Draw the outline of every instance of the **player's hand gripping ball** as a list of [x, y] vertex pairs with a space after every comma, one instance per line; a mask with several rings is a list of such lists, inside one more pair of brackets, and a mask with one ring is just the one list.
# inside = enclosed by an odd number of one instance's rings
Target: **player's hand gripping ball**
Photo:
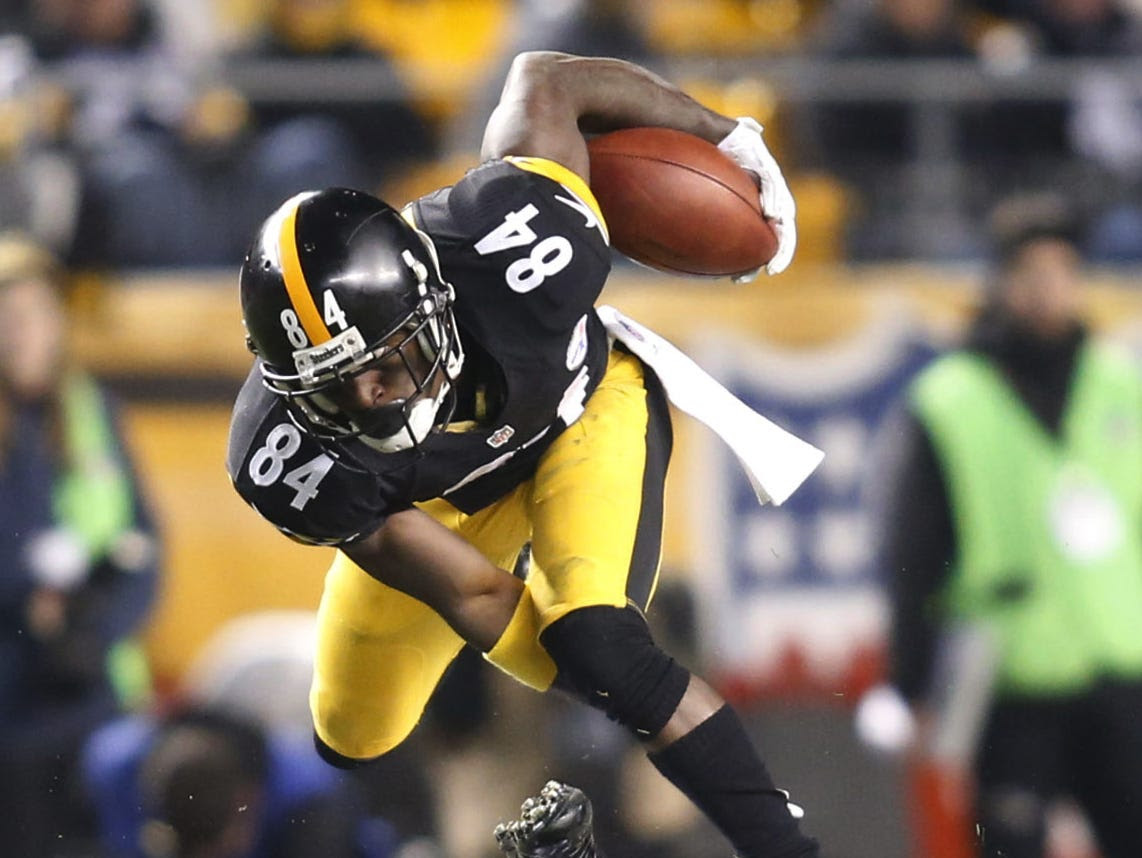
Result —
[[[692, 135], [666, 128], [631, 128], [598, 136], [589, 141], [591, 187], [606, 218], [613, 247], [639, 263], [668, 273], [704, 276], [728, 276], [743, 280], [752, 279], [762, 267], [775, 274], [788, 264], [794, 242], [792, 198], [774, 161], [767, 176], [741, 167], [724, 149]], [[781, 225], [762, 207], [767, 181], [772, 187], [775, 180], [788, 201], [780, 216], [791, 227], [781, 236]], [[760, 132], [752, 132], [763, 150]], [[724, 141], [741, 135], [737, 130]]]

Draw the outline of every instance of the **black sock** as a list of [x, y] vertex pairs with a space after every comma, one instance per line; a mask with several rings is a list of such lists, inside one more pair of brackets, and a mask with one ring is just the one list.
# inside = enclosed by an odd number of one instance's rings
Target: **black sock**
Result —
[[649, 759], [663, 775], [682, 791], [726, 836], [742, 858], [817, 858], [818, 849], [816, 841], [801, 834], [796, 820], [788, 810], [786, 796], [777, 789], [735, 712], [727, 704], [691, 731], [667, 747], [649, 754]]

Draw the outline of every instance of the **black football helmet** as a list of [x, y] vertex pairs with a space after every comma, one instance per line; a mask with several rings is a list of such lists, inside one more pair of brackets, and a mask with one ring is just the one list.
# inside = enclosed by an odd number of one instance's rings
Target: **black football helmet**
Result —
[[[240, 279], [240, 300], [250, 348], [260, 359], [265, 387], [288, 400], [292, 416], [310, 433], [327, 440], [355, 436], [385, 453], [416, 447], [434, 427], [442, 426], [450, 418], [463, 355], [453, 315], [454, 291], [443, 279], [432, 240], [384, 202], [360, 191], [337, 188], [300, 194], [283, 203], [262, 225], [245, 260]], [[416, 386], [413, 395], [371, 410], [366, 418], [348, 416], [326, 393], [393, 352], [400, 355]], [[406, 349], [419, 347], [431, 368], [417, 373]]]

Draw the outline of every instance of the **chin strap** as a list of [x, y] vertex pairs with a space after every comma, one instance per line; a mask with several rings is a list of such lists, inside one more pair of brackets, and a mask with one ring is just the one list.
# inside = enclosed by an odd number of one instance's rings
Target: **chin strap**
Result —
[[381, 453], [393, 453], [410, 449], [424, 441], [432, 430], [441, 407], [450, 392], [450, 384], [445, 381], [436, 397], [423, 397], [408, 411], [405, 422], [399, 431], [389, 436], [378, 438], [365, 434], [359, 436], [363, 443]]

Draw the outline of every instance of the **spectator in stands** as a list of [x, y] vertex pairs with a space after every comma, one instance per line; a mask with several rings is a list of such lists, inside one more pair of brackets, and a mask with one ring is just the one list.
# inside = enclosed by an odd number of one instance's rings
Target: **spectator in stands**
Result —
[[1093, 71], [1077, 81], [1069, 124], [1071, 142], [1085, 173], [1082, 196], [1091, 212], [1091, 225], [1087, 241], [1087, 250], [1094, 263], [1142, 263], [1142, 93], [1131, 76], [1113, 74], [1108, 71]]
[[[847, 246], [851, 255], [877, 258], [928, 255], [957, 257], [976, 251], [975, 238], [963, 223], [938, 223], [931, 234], [923, 232], [933, 211], [924, 208], [923, 194], [916, 189], [930, 188], [940, 179], [919, 162], [924, 118], [915, 102], [891, 100], [824, 103], [809, 112], [813, 142], [810, 157], [853, 189], [858, 204]], [[972, 60], [975, 51], [969, 36], [969, 22], [956, 0], [877, 0], [871, 3], [838, 3], [822, 17], [813, 38], [817, 55], [829, 60]], [[948, 159], [971, 160], [979, 122], [973, 110], [957, 107], [952, 109]], [[957, 181], [956, 192], [964, 193], [964, 185]]]
[[540, 0], [520, 0], [520, 21], [515, 34], [516, 45], [508, 51], [544, 49], [584, 55], [620, 57], [635, 62], [643, 63], [652, 58], [652, 51], [647, 39], [642, 12], [633, 4], [619, 0], [575, 0], [560, 4], [545, 3]]
[[0, 843], [5, 853], [30, 858], [62, 855], [90, 832], [89, 819], [75, 800], [73, 779], [78, 750], [90, 731], [148, 694], [146, 663], [133, 638], [147, 619], [155, 597], [158, 568], [157, 538], [149, 509], [141, 494], [111, 402], [91, 377], [68, 356], [64, 274], [47, 252], [28, 240], [9, 234], [0, 237], [0, 526], [0, 802]]
[[34, 62], [30, 47], [24, 39], [13, 36], [0, 39], [0, 231], [17, 230], [28, 234], [61, 256], [69, 255], [74, 238], [80, 206], [80, 173], [78, 160], [66, 132], [71, 100], [59, 85], [36, 79]]
[[[992, 168], [989, 173], [990, 184], [1001, 191], [1041, 185], [1044, 175], [1092, 210], [1105, 209], [1109, 218], [1105, 227], [1097, 223], [1091, 228], [1095, 260], [1117, 260], [1142, 252], [1128, 245], [1139, 241], [1138, 226], [1123, 233], [1123, 226], [1129, 227], [1129, 211], [1139, 212], [1136, 206], [1141, 150], [1138, 145], [1139, 95], [1131, 76], [1118, 77], [1093, 65], [1073, 74], [1073, 81], [1053, 99], [1040, 101], [1002, 100], [992, 112], [989, 130]], [[1110, 0], [985, 0], [980, 5], [1004, 23], [995, 30], [1006, 30], [1005, 44], [1020, 43], [1024, 64], [1053, 59], [1088, 60], [1129, 57], [1142, 50], [1142, 21], [1122, 3]], [[1113, 216], [1116, 211], [1125, 213], [1128, 219]]]
[[85, 782], [98, 809], [104, 849], [108, 858], [387, 858], [395, 842], [385, 822], [364, 816], [353, 780], [322, 765], [304, 734], [265, 730], [251, 721], [222, 710], [194, 708], [161, 718], [129, 717], [109, 724], [92, 735], [84, 757]]
[[506, 41], [484, 84], [475, 94], [450, 131], [448, 147], [455, 152], [467, 153], [479, 150], [485, 121], [497, 102], [510, 63], [518, 53], [528, 50], [551, 50], [586, 56], [612, 56], [643, 64], [653, 61], [653, 51], [647, 38], [642, 14], [637, 5], [619, 0], [571, 0], [554, 4], [543, 0], [520, 0], [516, 4], [513, 32]]
[[[431, 153], [424, 121], [400, 98], [386, 109], [371, 101], [335, 108], [306, 105], [275, 106], [249, 103], [242, 93], [194, 70], [180, 69], [160, 40], [155, 15], [141, 0], [59, 0], [71, 14], [52, 31], [55, 37], [41, 40], [44, 52], [63, 70], [82, 71], [93, 79], [76, 90], [81, 110], [74, 129], [84, 148], [84, 191], [74, 254], [76, 265], [99, 268], [167, 268], [233, 265], [240, 261], [263, 212], [303, 189], [331, 186], [375, 187], [380, 173], [404, 157]], [[283, 60], [293, 66], [309, 60], [366, 56], [349, 37], [346, 0], [280, 0], [271, 11], [271, 30], [254, 54]], [[155, 57], [163, 57], [161, 86], [147, 83]], [[102, 124], [83, 117], [90, 112], [103, 119]]]
[[964, 346], [938, 359], [914, 381], [892, 441], [892, 462], [877, 470], [882, 483], [885, 568], [892, 602], [892, 681], [917, 714], [923, 750], [956, 774], [948, 780], [974, 786], [983, 857], [1044, 858], [1047, 811], [1061, 795], [1075, 799], [1087, 814], [1105, 858], [1136, 856], [1142, 836], [1142, 643], [1142, 482], [1142, 376], [1131, 360], [1098, 341], [1083, 325], [1080, 300], [1082, 274], [1075, 223], [1055, 197], [1030, 197], [1005, 202], [995, 216], [996, 264], [985, 301]]
[[251, 60], [276, 60], [286, 62], [293, 69], [311, 69], [308, 74], [320, 74], [321, 64], [341, 60], [366, 61], [372, 74], [384, 72], [388, 91], [368, 91], [355, 97], [344, 92], [338, 100], [307, 101], [289, 100], [255, 101], [252, 106], [255, 125], [261, 132], [281, 138], [277, 147], [300, 146], [315, 150], [323, 146], [335, 149], [325, 157], [344, 166], [340, 181], [317, 183], [313, 186], [334, 184], [375, 188], [406, 164], [429, 159], [437, 153], [433, 131], [415, 107], [395, 67], [386, 57], [360, 42], [352, 19], [352, 0], [270, 0], [265, 29], [251, 45], [230, 59], [235, 66]]
[[169, 127], [177, 121], [191, 96], [189, 69], [181, 68], [165, 35], [158, 11], [146, 0], [34, 0], [31, 41], [45, 72], [64, 83], [75, 99], [71, 133], [85, 150], [115, 145], [120, 134], [141, 127]]
[[187, 255], [201, 252], [209, 260], [214, 242], [204, 242], [199, 252], [196, 241], [209, 214], [200, 211], [184, 184], [195, 179], [182, 164], [183, 153], [178, 151], [179, 126], [194, 109], [194, 85], [189, 70], [181, 67], [166, 39], [158, 9], [145, 0], [35, 0], [30, 37], [45, 76], [57, 82], [66, 94], [66, 134], [79, 153], [81, 173], [80, 203], [69, 261], [81, 266], [180, 264]]
[[[1088, 248], [1094, 262], [1129, 263], [1142, 260], [1142, 118], [1142, 93], [1132, 75], [1120, 75], [1094, 67], [1076, 76], [1072, 92], [1055, 107], [1057, 125], [1065, 125], [1066, 147], [1077, 156], [1071, 171], [1078, 173], [1069, 184], [1093, 212]], [[1034, 55], [1050, 58], [1096, 59], [1134, 57], [1142, 50], [1142, 18], [1137, 10], [1112, 0], [1049, 0], [1033, 3], [1024, 0], [996, 2], [997, 12], [1010, 14], [1015, 25], [1021, 28]], [[1039, 106], [1010, 113], [1006, 129], [1027, 135], [1028, 123], [1042, 122], [1041, 115], [1052, 108]]]
[[[840, 3], [825, 15], [815, 36], [818, 54], [824, 58], [840, 60], [867, 59], [921, 60], [934, 59], [970, 59], [973, 55], [965, 21], [953, 0], [877, 0], [868, 4]], [[838, 105], [820, 113], [818, 126], [824, 156], [840, 159], [836, 168], [853, 176], [871, 164], [879, 168], [894, 161], [907, 160], [915, 156], [917, 139], [912, 110], [909, 105], [862, 103], [851, 106]]]
[[977, 5], [985, 11], [1026, 29], [1033, 49], [1040, 54], [1050, 56], [1125, 56], [1135, 53], [1141, 46], [1138, 12], [1115, 0], [977, 0]]
[[77, 232], [75, 262], [89, 268], [161, 268], [233, 266], [244, 256], [243, 244], [256, 226], [259, 211], [303, 189], [328, 183], [345, 184], [349, 178], [338, 145], [326, 145], [324, 134], [258, 137], [251, 126], [248, 103], [240, 93], [226, 86], [205, 84], [187, 105], [174, 126], [137, 128], [119, 135], [115, 145], [90, 153], [85, 166], [84, 205]]

